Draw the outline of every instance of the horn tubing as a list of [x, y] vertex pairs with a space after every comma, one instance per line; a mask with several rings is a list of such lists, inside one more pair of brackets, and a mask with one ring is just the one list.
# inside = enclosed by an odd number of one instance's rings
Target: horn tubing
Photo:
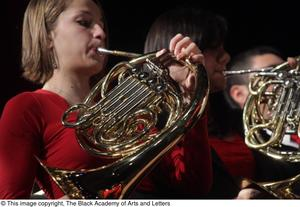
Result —
[[141, 54], [129, 52], [114, 50], [108, 50], [104, 48], [99, 48], [101, 47], [97, 48], [97, 51], [100, 53], [104, 54], [108, 54], [118, 56], [120, 56], [132, 58], [136, 58], [140, 56], [141, 56]]
[[275, 68], [273, 67], [265, 67], [267, 68], [255, 69], [247, 69], [243, 70], [229, 71], [224, 71], [223, 73], [225, 77], [236, 75], [242, 75], [252, 73], [257, 73], [269, 71]]

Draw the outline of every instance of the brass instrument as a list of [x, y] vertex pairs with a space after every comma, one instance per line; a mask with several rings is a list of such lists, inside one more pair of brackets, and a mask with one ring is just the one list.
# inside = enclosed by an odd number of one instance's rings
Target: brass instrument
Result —
[[[299, 65], [295, 68], [291, 68], [287, 62], [285, 62], [270, 70], [260, 73], [256, 73], [252, 78], [249, 85], [249, 91], [250, 93], [246, 102], [243, 115], [245, 134], [245, 141], [248, 146], [276, 159], [280, 159], [285, 161], [298, 162], [300, 161], [300, 152], [297, 150], [293, 151], [284, 149], [282, 142], [284, 135], [289, 134], [295, 134], [300, 135], [299, 130], [300, 108], [300, 76]], [[300, 57], [295, 58], [299, 64], [300, 61]]]
[[247, 188], [251, 188], [259, 190], [261, 193], [260, 198], [264, 198], [273, 199], [277, 198], [278, 199], [299, 199], [300, 197], [300, 174], [297, 175], [291, 178], [279, 181], [269, 182], [256, 182], [249, 180], [248, 179], [249, 185]]
[[[127, 62], [122, 62], [113, 67], [105, 77], [97, 83], [83, 103], [71, 106], [64, 114], [62, 118], [63, 126], [75, 128], [79, 144], [87, 151], [104, 159], [109, 159], [111, 163], [95, 169], [73, 171], [48, 167], [42, 164], [65, 194], [72, 198], [126, 198], [136, 185], [150, 170], [174, 145], [180, 141], [186, 131], [199, 119], [205, 108], [209, 91], [209, 83], [205, 69], [199, 65], [192, 64], [188, 61], [178, 61], [171, 53], [167, 52], [157, 57], [154, 53], [143, 55], [118, 51], [111, 51], [99, 47], [99, 53], [111, 54], [125, 56], [134, 58]], [[196, 76], [196, 86], [195, 91], [188, 94], [182, 91], [178, 85], [169, 75], [169, 67], [175, 67], [179, 69], [188, 69], [194, 72]], [[190, 101], [185, 101], [186, 94], [191, 97]]]
[[[243, 116], [245, 135], [245, 142], [248, 147], [258, 150], [264, 154], [273, 158], [285, 161], [296, 162], [300, 162], [300, 154], [299, 149], [288, 147], [283, 144], [283, 139], [285, 135], [290, 135], [294, 134], [300, 136], [300, 72], [299, 68], [300, 62], [300, 56], [295, 58], [297, 62], [297, 66], [293, 68], [286, 62], [275, 67], [271, 67], [255, 70], [233, 71], [227, 73], [227, 75], [232, 75], [250, 73], [254, 73], [249, 84], [249, 95], [244, 107]], [[251, 187], [255, 186], [269, 193], [276, 198], [300, 198], [300, 174], [296, 176], [286, 180], [268, 183], [252, 183]]]

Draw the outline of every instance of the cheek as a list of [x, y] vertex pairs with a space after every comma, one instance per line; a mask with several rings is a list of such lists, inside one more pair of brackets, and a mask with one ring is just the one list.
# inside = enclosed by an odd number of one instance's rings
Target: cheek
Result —
[[57, 41], [55, 43], [55, 48], [57, 53], [59, 57], [63, 59], [67, 59], [72, 56], [73, 56], [74, 51], [76, 51], [75, 48], [77, 43], [72, 43], [69, 39], [59, 38], [61, 39], [57, 39]]
[[213, 78], [213, 77], [215, 73], [215, 64], [211, 63], [212, 62], [207, 62], [207, 64], [205, 64], [205, 67], [209, 78]]

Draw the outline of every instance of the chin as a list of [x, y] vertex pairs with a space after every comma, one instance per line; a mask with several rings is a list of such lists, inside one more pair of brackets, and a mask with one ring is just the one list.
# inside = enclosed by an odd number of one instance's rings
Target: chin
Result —
[[97, 61], [92, 61], [94, 62], [90, 63], [89, 67], [91, 71], [93, 71], [95, 73], [99, 73], [104, 70], [103, 62]]

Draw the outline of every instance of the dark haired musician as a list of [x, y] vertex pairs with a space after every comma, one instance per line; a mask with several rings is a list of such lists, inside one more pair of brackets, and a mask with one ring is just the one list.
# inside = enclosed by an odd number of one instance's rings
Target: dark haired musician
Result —
[[[227, 25], [224, 18], [211, 12], [195, 8], [178, 8], [167, 11], [159, 16], [152, 25], [148, 33], [144, 49], [145, 53], [167, 47], [170, 40], [175, 34], [179, 33], [183, 36], [187, 36], [194, 41], [201, 50], [204, 56], [204, 64], [210, 80], [210, 93], [225, 89], [225, 79], [223, 74], [226, 65], [229, 61], [230, 57], [223, 45], [227, 31]], [[203, 119], [185, 136], [184, 140], [177, 145], [174, 151], [170, 154], [172, 158], [168, 157], [168, 162], [159, 164], [150, 175], [141, 184], [137, 191], [141, 193], [140, 197], [155, 197], [158, 195], [163, 198], [204, 198], [211, 189], [211, 176], [210, 174], [211, 168], [203, 168], [203, 163], [211, 162], [211, 158], [204, 155], [208, 152], [203, 150], [203, 145], [207, 145], [207, 140], [203, 138], [207, 132], [208, 121], [210, 118], [208, 112], [208, 118]], [[205, 133], [202, 125], [205, 125]], [[175, 167], [175, 171], [169, 170]]]

